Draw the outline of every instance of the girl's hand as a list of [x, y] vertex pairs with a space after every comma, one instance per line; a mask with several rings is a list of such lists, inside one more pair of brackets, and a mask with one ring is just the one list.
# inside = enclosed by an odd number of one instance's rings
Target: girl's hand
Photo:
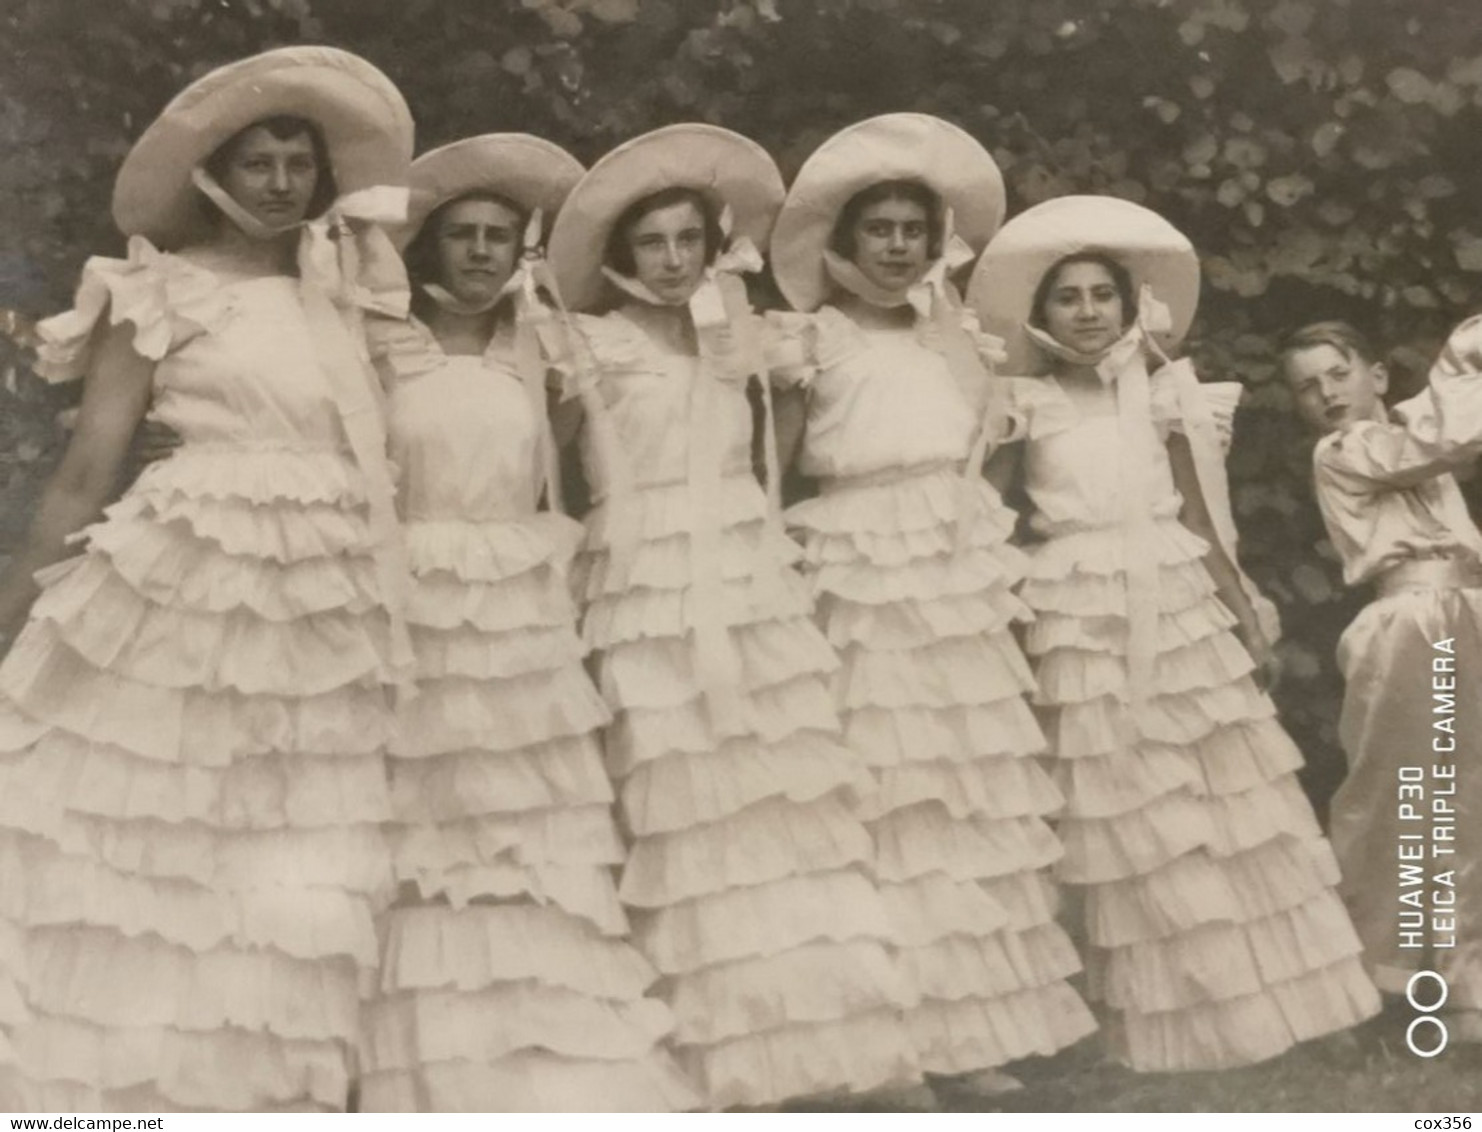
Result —
[[[163, 460], [174, 452], [183, 442], [179, 434], [167, 424], [146, 418], [136, 430], [131, 440], [127, 458], [129, 466], [136, 472], [149, 464]], [[58, 412], [56, 422], [69, 441], [78, 421], [78, 410], [74, 408]]]
[[178, 433], [166, 424], [146, 418], [136, 432], [132, 444], [132, 457], [141, 466], [160, 461], [168, 457], [183, 443]]
[[1253, 615], [1240, 620], [1233, 631], [1252, 658], [1256, 666], [1253, 676], [1259, 688], [1264, 692], [1268, 692], [1278, 684], [1280, 673], [1280, 661], [1273, 647], [1264, 634]]

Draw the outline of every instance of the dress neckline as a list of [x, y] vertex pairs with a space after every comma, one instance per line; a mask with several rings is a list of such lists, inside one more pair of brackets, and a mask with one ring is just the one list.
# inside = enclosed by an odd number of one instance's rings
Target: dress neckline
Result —
[[451, 353], [446, 350], [428, 324], [414, 315], [408, 315], [407, 322], [418, 334], [428, 352], [440, 365], [450, 363], [473, 363], [497, 376], [519, 383], [521, 379], [515, 371], [508, 340], [502, 342], [500, 334], [493, 335], [484, 351], [479, 354]]

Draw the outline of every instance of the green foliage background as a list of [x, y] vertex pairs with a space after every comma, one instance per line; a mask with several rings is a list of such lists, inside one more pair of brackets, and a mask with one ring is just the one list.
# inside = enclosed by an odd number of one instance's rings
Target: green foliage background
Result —
[[[0, 68], [0, 306], [35, 315], [63, 307], [85, 256], [122, 250], [107, 213], [112, 177], [132, 139], [182, 84], [215, 65], [275, 44], [335, 43], [370, 58], [402, 87], [418, 119], [422, 148], [478, 132], [516, 128], [553, 138], [588, 162], [627, 137], [667, 122], [700, 119], [728, 125], [761, 141], [789, 174], [834, 129], [873, 113], [912, 108], [954, 120], [989, 145], [1006, 171], [1012, 211], [1065, 192], [1106, 192], [1150, 204], [1191, 236], [1203, 256], [1206, 289], [1191, 349], [1206, 379], [1239, 379], [1249, 387], [1231, 467], [1246, 564], [1287, 616], [1282, 713], [1310, 759], [1309, 787], [1321, 800], [1340, 771], [1334, 724], [1341, 688], [1331, 654], [1361, 596], [1344, 593], [1307, 489], [1308, 445], [1284, 415], [1285, 393], [1272, 378], [1272, 336], [1300, 319], [1349, 316], [1393, 348], [1401, 393], [1414, 386], [1448, 327], [1482, 303], [1482, 12], [1473, 0], [0, 0], [0, 36], [10, 57]], [[55, 450], [52, 398], [27, 375], [23, 351], [0, 344], [5, 381], [0, 397], [0, 551], [14, 544]]]

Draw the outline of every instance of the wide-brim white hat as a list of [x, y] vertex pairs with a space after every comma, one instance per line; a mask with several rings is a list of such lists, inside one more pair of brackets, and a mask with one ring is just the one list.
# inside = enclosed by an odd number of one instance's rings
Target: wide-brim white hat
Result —
[[576, 309], [591, 309], [601, 301], [606, 283], [601, 268], [612, 228], [624, 209], [636, 201], [664, 189], [681, 186], [701, 191], [718, 212], [728, 206], [732, 214], [732, 237], [748, 237], [763, 248], [784, 196], [784, 184], [775, 163], [759, 144], [733, 131], [707, 124], [687, 123], [660, 128], [624, 143], [597, 161], [572, 190], [556, 221], [549, 244], [549, 259], [565, 301]]
[[540, 208], [549, 226], [585, 170], [579, 161], [562, 147], [539, 137], [520, 133], [489, 133], [456, 141], [425, 153], [412, 162], [409, 174], [410, 198], [406, 224], [397, 227], [392, 236], [401, 248], [410, 242], [438, 207], [467, 194], [480, 191], [495, 193], [512, 201], [528, 213]]
[[1026, 332], [1035, 293], [1046, 272], [1063, 257], [1085, 252], [1103, 253], [1129, 270], [1135, 293], [1147, 284], [1155, 298], [1169, 307], [1172, 328], [1156, 335], [1166, 349], [1177, 345], [1187, 334], [1197, 309], [1200, 285], [1200, 263], [1191, 242], [1161, 215], [1139, 205], [1116, 197], [1074, 195], [1046, 200], [1011, 219], [993, 239], [975, 267], [967, 292], [967, 301], [979, 314], [985, 329], [1005, 340], [1008, 356], [1005, 372], [1032, 373], [1044, 369], [1046, 363]]
[[796, 310], [813, 311], [827, 299], [832, 287], [822, 259], [840, 212], [852, 197], [874, 184], [890, 180], [918, 181], [934, 191], [953, 213], [955, 233], [978, 253], [998, 229], [1005, 211], [1005, 190], [1001, 171], [987, 150], [966, 131], [941, 119], [920, 113], [892, 113], [857, 122], [830, 137], [808, 158], [793, 181], [773, 230], [770, 251], [773, 272], [781, 291]]
[[223, 66], [198, 79], [173, 98], [135, 144], [120, 169], [113, 195], [113, 217], [124, 235], [141, 235], [164, 247], [176, 247], [206, 233], [206, 219], [190, 174], [226, 141], [255, 122], [278, 115], [295, 115], [317, 123], [324, 135], [338, 192], [344, 194], [377, 185], [405, 186], [415, 136], [411, 114], [400, 92], [378, 68], [349, 52], [329, 47], [297, 46], [277, 49]]

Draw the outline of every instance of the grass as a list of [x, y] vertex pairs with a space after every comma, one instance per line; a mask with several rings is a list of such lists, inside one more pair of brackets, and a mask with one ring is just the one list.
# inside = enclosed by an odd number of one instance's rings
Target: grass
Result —
[[[1404, 1032], [1410, 1016], [1401, 1003], [1354, 1030], [1305, 1043], [1284, 1055], [1255, 1066], [1225, 1071], [1179, 1074], [1138, 1074], [1105, 1060], [1095, 1036], [1054, 1058], [1033, 1060], [1011, 1067], [1024, 1089], [987, 1096], [977, 1095], [942, 1080], [936, 1090], [943, 1109], [950, 1111], [1085, 1112], [1407, 1112], [1434, 1114], [1461, 1114], [1482, 1112], [1482, 1045], [1453, 1043], [1432, 1060], [1419, 1059], [1405, 1048]], [[885, 1106], [859, 1107], [857, 1111], [881, 1110]]]

